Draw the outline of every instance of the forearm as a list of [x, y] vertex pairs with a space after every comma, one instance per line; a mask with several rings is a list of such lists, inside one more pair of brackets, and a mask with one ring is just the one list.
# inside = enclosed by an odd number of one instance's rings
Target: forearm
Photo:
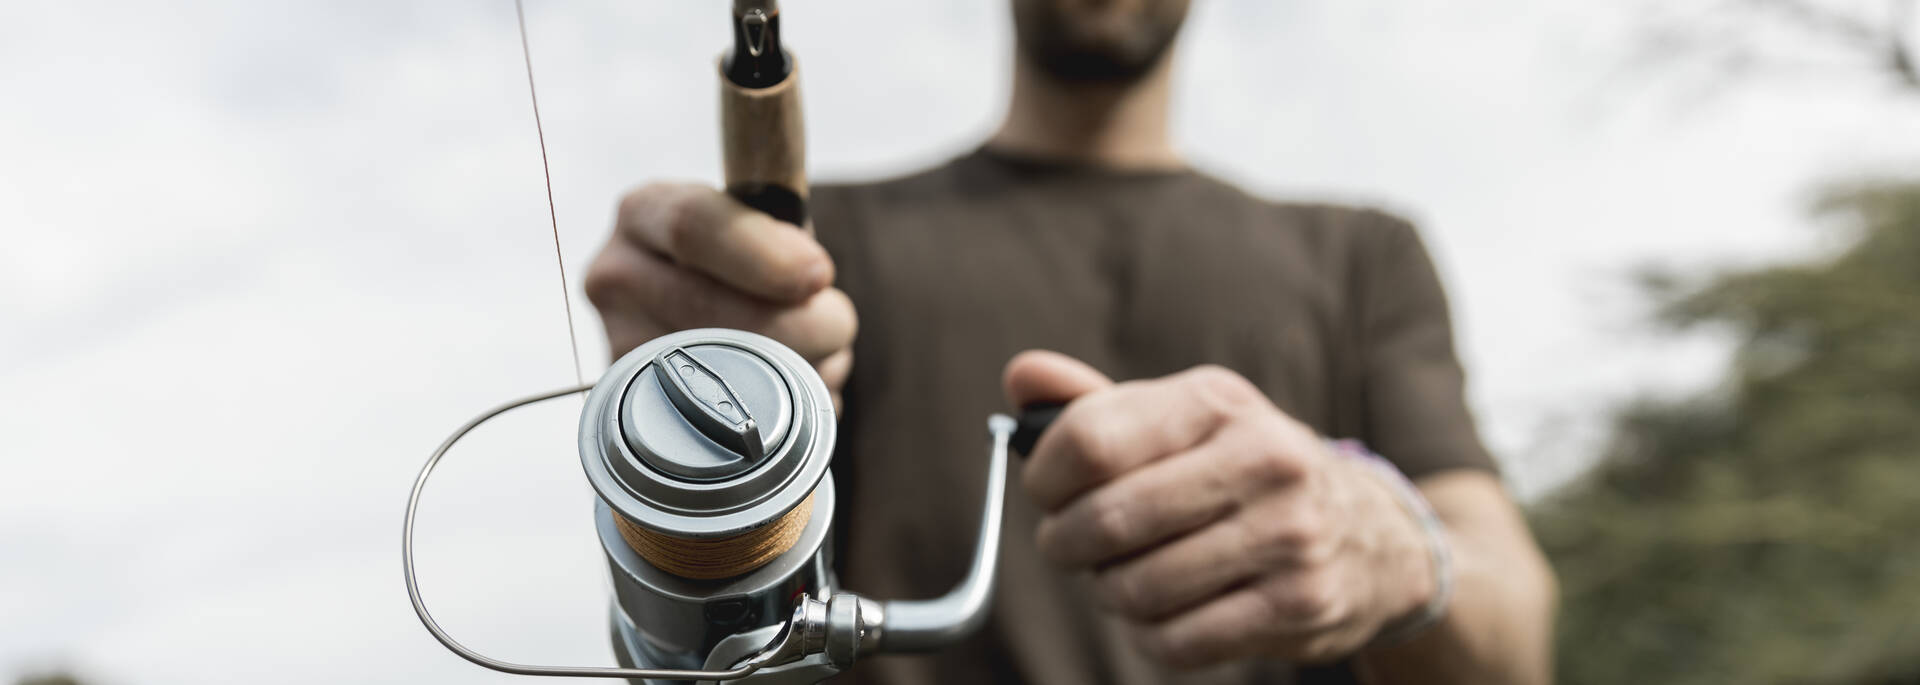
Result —
[[1494, 476], [1480, 472], [1454, 472], [1423, 479], [1418, 485], [1446, 525], [1452, 547], [1455, 577], [1454, 592], [1445, 618], [1407, 643], [1364, 650], [1356, 659], [1363, 681], [1375, 685], [1395, 685], [1407, 683], [1540, 684], [1551, 682], [1551, 638], [1556, 589], [1552, 572], [1533, 541], [1520, 514]]

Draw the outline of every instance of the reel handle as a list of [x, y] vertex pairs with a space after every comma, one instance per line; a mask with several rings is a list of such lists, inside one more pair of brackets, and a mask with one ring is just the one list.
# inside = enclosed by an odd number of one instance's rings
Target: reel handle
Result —
[[988, 426], [993, 442], [989, 461], [980, 529], [971, 565], [961, 582], [945, 595], [931, 600], [890, 601], [883, 603], [877, 649], [884, 652], [926, 651], [951, 645], [973, 633], [985, 622], [994, 587], [1004, 511], [1004, 487], [1007, 474], [1009, 447], [1017, 427], [1016, 419], [996, 413], [989, 418]]

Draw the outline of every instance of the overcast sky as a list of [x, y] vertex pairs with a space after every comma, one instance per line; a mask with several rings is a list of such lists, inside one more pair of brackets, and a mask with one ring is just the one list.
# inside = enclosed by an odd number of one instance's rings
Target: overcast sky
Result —
[[[572, 383], [572, 367], [512, 6], [508, 0], [269, 3], [239, 1], [8, 3], [0, 12], [0, 603], [0, 676], [65, 664], [102, 683], [509, 681], [443, 651], [413, 619], [400, 581], [397, 542], [405, 492], [426, 452], [467, 417], [504, 399]], [[1628, 276], [1638, 264], [1750, 264], [1828, 245], [1802, 211], [1822, 180], [1910, 168], [1920, 155], [1920, 115], [1865, 77], [1735, 88], [1707, 98], [1649, 73], [1623, 72], [1636, 4], [1543, 0], [1199, 0], [1178, 64], [1177, 140], [1198, 166], [1272, 197], [1365, 202], [1418, 220], [1452, 293], [1474, 406], [1516, 489], [1535, 494], [1575, 472], [1592, 452], [1598, 411], [1635, 391], [1698, 388], [1722, 355], [1711, 337], [1672, 342], [1645, 334]], [[606, 664], [606, 588], [572, 436], [576, 404], [561, 401], [481, 430], [456, 454], [426, 502], [421, 555], [426, 593], [455, 634], [500, 657], [552, 663]], [[713, 59], [727, 39], [722, 1], [530, 0], [529, 14], [564, 250], [575, 277], [604, 236], [618, 192], [651, 177], [718, 178]], [[819, 179], [877, 179], [970, 150], [1003, 109], [1009, 31], [1000, 2], [789, 1], [786, 31], [803, 67], [813, 173]], [[605, 348], [590, 306], [574, 303], [589, 375], [604, 367]]]

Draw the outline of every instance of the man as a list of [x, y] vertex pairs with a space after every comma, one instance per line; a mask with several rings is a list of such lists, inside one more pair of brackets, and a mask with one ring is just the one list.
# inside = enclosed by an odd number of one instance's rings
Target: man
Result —
[[[983, 474], [982, 418], [990, 412], [1046, 400], [1071, 402], [1026, 460], [1009, 508], [999, 590], [988, 629], [962, 646], [924, 657], [874, 657], [852, 671], [855, 679], [902, 683], [1097, 683], [1212, 682], [1546, 683], [1554, 580], [1497, 477], [1468, 417], [1443, 294], [1421, 242], [1405, 222], [1373, 211], [1264, 202], [1187, 168], [1168, 143], [1169, 51], [1188, 8], [1185, 0], [1014, 0], [1017, 51], [1013, 98], [1004, 125], [980, 151], [911, 177], [870, 185], [815, 188], [812, 208], [818, 238], [741, 206], [710, 186], [651, 184], [622, 200], [615, 233], [586, 276], [616, 355], [670, 330], [717, 325], [764, 332], [814, 363], [843, 406], [837, 548], [842, 582], [878, 598], [931, 597], [952, 586], [968, 562]], [[1357, 438], [1398, 467], [1382, 471], [1354, 448], [1321, 437]], [[1413, 479], [1443, 526], [1422, 515], [1422, 498], [1398, 474]]]

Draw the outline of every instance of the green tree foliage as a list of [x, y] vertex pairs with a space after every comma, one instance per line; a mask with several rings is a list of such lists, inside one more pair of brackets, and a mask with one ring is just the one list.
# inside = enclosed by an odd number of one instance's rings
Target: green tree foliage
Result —
[[1715, 326], [1733, 334], [1738, 346], [1724, 383], [1700, 396], [1637, 403], [1618, 412], [1608, 453], [1595, 471], [1535, 508], [1532, 521], [1561, 578], [1563, 607], [1558, 639], [1560, 683], [1580, 684], [1920, 683], [1920, 184], [1887, 184], [1836, 191], [1820, 207], [1850, 234], [1845, 251], [1819, 260], [1723, 274], [1702, 285], [1656, 289], [1662, 322], [1677, 327]]

